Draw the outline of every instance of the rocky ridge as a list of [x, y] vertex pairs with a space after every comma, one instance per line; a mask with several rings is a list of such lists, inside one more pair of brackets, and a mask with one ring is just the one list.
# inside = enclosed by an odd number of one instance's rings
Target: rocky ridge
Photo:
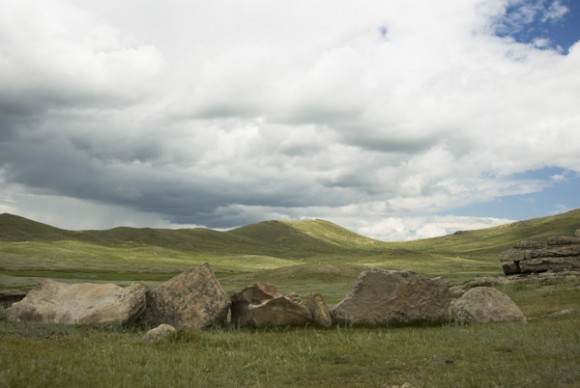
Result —
[[525, 240], [518, 243], [512, 248], [506, 250], [499, 253], [498, 257], [505, 275], [510, 275], [536, 273], [551, 271], [555, 272], [575, 270], [580, 270], [580, 229], [577, 229], [574, 236], [557, 236], [549, 238], [545, 244], [537, 240]]

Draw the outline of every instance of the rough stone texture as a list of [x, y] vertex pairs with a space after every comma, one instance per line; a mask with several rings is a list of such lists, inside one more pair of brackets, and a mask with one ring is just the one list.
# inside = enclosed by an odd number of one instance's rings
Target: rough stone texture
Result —
[[67, 284], [45, 279], [38, 286], [31, 290], [23, 300], [14, 304], [5, 311], [7, 319], [13, 321], [32, 321], [46, 323], [75, 324], [87, 325], [96, 324], [125, 324], [132, 321], [142, 314], [145, 308], [145, 287], [139, 283], [134, 283], [130, 286], [125, 288], [112, 284]]
[[323, 327], [327, 328], [332, 325], [332, 318], [329, 310], [321, 294], [317, 293], [312, 293], [309, 297], [307, 302], [307, 306], [311, 313], [313, 322]]
[[576, 244], [580, 244], [580, 238], [575, 236], [556, 236], [548, 239], [548, 244], [549, 246], [554, 245], [561, 245]]
[[201, 328], [217, 324], [225, 323], [230, 305], [230, 299], [214, 275], [208, 263], [201, 266], [197, 266], [190, 269], [147, 292], [147, 308], [145, 314], [145, 321], [154, 324], [166, 323], [178, 327], [190, 327]]
[[487, 323], [514, 322], [527, 323], [526, 318], [517, 305], [505, 294], [493, 288], [487, 287], [477, 287], [469, 290], [460, 298], [451, 303], [450, 310], [450, 315], [454, 321], [467, 324], [476, 323]]
[[252, 314], [249, 309], [249, 305], [259, 305], [266, 301], [277, 297], [282, 296], [274, 286], [260, 282], [249, 286], [238, 292], [231, 297], [231, 321], [236, 325], [242, 326], [252, 324]]
[[507, 277], [503, 276], [484, 276], [474, 278], [462, 284], [455, 285], [449, 288], [453, 298], [459, 298], [469, 289], [477, 287], [495, 287], [499, 286], [521, 284], [544, 283], [556, 282], [560, 283], [565, 282], [577, 282], [580, 278], [580, 272], [574, 271], [567, 271], [563, 272], [546, 272], [530, 274], [521, 274]]
[[577, 229], [575, 232], [575, 237], [576, 237], [580, 238], [580, 229]]
[[557, 236], [549, 238], [546, 246], [534, 240], [527, 240], [517, 243], [513, 248], [505, 250], [499, 253], [498, 257], [505, 275], [509, 275], [535, 273], [550, 271], [567, 271], [580, 269], [580, 237], [576, 236]]
[[514, 248], [527, 249], [542, 248], [544, 244], [540, 241], [536, 240], [524, 240], [519, 242], [514, 245]]
[[376, 268], [370, 268], [364, 270], [359, 276], [355, 286], [351, 293], [332, 309], [331, 314], [333, 320], [355, 324], [379, 325], [388, 324], [400, 324], [416, 322], [442, 322], [448, 320], [448, 309], [450, 301], [449, 285], [441, 279], [430, 279], [419, 275], [411, 271], [392, 271]]
[[145, 343], [153, 343], [158, 342], [170, 337], [174, 333], [176, 329], [172, 326], [167, 324], [162, 324], [151, 330], [147, 331], [141, 340]]
[[252, 304], [249, 305], [249, 310], [251, 317], [248, 324], [257, 328], [268, 327], [302, 326], [312, 321], [312, 314], [306, 306], [295, 302], [285, 296], [280, 296], [268, 300], [258, 305]]

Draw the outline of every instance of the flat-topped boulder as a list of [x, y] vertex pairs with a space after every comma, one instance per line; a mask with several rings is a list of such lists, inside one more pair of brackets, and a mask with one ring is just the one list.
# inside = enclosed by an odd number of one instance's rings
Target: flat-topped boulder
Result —
[[580, 230], [576, 230], [575, 236], [555, 236], [548, 239], [547, 245], [535, 240], [525, 240], [515, 244], [513, 248], [505, 250], [499, 253], [498, 257], [505, 275], [510, 275], [532, 273], [537, 273], [549, 271], [563, 271], [576, 270], [580, 269], [580, 235]]
[[374, 325], [406, 324], [417, 322], [443, 322], [448, 320], [448, 309], [451, 298], [448, 283], [441, 279], [432, 279], [419, 275], [412, 271], [391, 271], [378, 268], [369, 268], [362, 271], [351, 293], [347, 296], [330, 311], [334, 321], [345, 322], [351, 324]]
[[231, 302], [229, 297], [215, 277], [208, 263], [194, 267], [161, 284], [155, 288], [147, 292], [147, 306], [144, 318], [146, 322], [157, 325], [165, 323], [177, 327], [189, 327], [202, 328], [217, 324], [222, 324], [226, 322]]
[[131, 322], [141, 315], [145, 308], [145, 286], [140, 283], [134, 283], [127, 287], [122, 287], [112, 284], [67, 284], [51, 280], [44, 280], [27, 294], [25, 298], [9, 307], [6, 311], [6, 319], [13, 321], [29, 321], [45, 323], [92, 325], [125, 324]]

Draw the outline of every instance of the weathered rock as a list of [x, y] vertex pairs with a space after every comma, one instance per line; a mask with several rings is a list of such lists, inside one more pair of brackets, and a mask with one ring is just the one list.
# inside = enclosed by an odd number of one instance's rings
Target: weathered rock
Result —
[[571, 256], [567, 257], [540, 257], [523, 261], [519, 263], [521, 273], [525, 274], [528, 273], [536, 273], [550, 271], [558, 272], [565, 271], [575, 268], [580, 268], [580, 256]]
[[302, 304], [303, 303], [302, 299], [297, 292], [289, 292], [289, 293], [285, 293], [284, 296], [290, 300], [298, 304]]
[[518, 262], [526, 259], [525, 254], [526, 251], [523, 249], [512, 248], [507, 250], [501, 251], [498, 255], [499, 261], [503, 263], [503, 262], [507, 262], [509, 263], [514, 262]]
[[307, 302], [307, 306], [310, 311], [312, 315], [312, 320], [317, 324], [323, 327], [327, 328], [332, 325], [332, 319], [328, 308], [321, 294], [317, 293], [312, 293], [309, 297]]
[[260, 282], [249, 286], [238, 292], [231, 297], [231, 322], [240, 326], [251, 324], [252, 320], [252, 314], [249, 310], [249, 304], [259, 305], [266, 301], [277, 297], [282, 296], [274, 286]]
[[514, 248], [523, 249], [532, 249], [541, 248], [544, 246], [542, 242], [537, 240], [524, 240], [519, 242], [514, 245]]
[[190, 269], [147, 292], [147, 308], [145, 314], [145, 321], [154, 324], [168, 323], [176, 327], [188, 327], [203, 328], [215, 324], [222, 324], [226, 321], [230, 305], [230, 299], [214, 275], [208, 263], [201, 266], [197, 266]]
[[332, 309], [331, 314], [333, 320], [355, 324], [381, 325], [388, 324], [400, 324], [416, 322], [442, 322], [448, 320], [448, 309], [450, 301], [449, 285], [441, 279], [430, 279], [419, 275], [411, 271], [392, 271], [376, 268], [370, 268], [364, 270], [359, 276], [356, 284], [350, 294]]
[[580, 268], [580, 237], [576, 236], [558, 236], [548, 239], [548, 245], [545, 246], [534, 240], [528, 240], [522, 241], [517, 244], [511, 249], [505, 250], [499, 253], [498, 257], [505, 275], [509, 275], [546, 272], [547, 271], [568, 271]]
[[580, 229], [577, 229], [575, 232], [575, 237], [579, 237], [580, 239]]
[[32, 321], [46, 323], [75, 324], [87, 325], [94, 324], [125, 324], [137, 318], [145, 310], [145, 287], [139, 283], [134, 283], [128, 287], [122, 287], [112, 284], [67, 284], [45, 279], [38, 286], [31, 290], [23, 300], [14, 304], [5, 311], [7, 319], [13, 321]]
[[172, 326], [167, 324], [162, 324], [151, 330], [147, 331], [141, 340], [145, 343], [153, 343], [161, 341], [166, 339], [170, 337], [174, 333], [176, 329]]
[[515, 261], [517, 262], [508, 262], [502, 263], [502, 269], [505, 275], [513, 275], [522, 273], [520, 266], [520, 261]]
[[558, 245], [579, 244], [580, 244], [580, 237], [572, 236], [556, 236], [548, 239], [548, 244], [549, 246]]
[[454, 321], [465, 324], [482, 323], [517, 322], [526, 323], [526, 318], [517, 305], [505, 294], [493, 288], [487, 287], [477, 287], [469, 290], [460, 298], [451, 303], [450, 310], [450, 315]]
[[296, 303], [285, 296], [280, 296], [268, 300], [258, 305], [252, 304], [249, 305], [249, 311], [251, 317], [248, 324], [257, 328], [268, 327], [302, 326], [312, 321], [312, 313], [305, 305]]

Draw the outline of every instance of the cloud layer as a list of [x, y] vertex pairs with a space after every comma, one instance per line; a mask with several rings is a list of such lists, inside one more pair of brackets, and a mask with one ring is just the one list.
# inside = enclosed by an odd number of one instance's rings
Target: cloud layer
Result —
[[[264, 0], [199, 2], [130, 0], [119, 2], [0, 0], [0, 179], [5, 190], [0, 208], [43, 215], [47, 218], [76, 219], [65, 198], [74, 199], [76, 212], [105, 215], [97, 225], [162, 223], [230, 227], [269, 218], [322, 217], [385, 240], [427, 236], [486, 221], [458, 218], [459, 226], [432, 215], [502, 196], [539, 191], [551, 183], [517, 178], [517, 174], [554, 165], [573, 175], [580, 173], [580, 110], [580, 43], [570, 48], [567, 55], [538, 45], [518, 43], [508, 32], [526, 24], [524, 9], [519, 17], [506, 13], [515, 2], [502, 0], [404, 1], [293, 1], [283, 5]], [[531, 2], [533, 18], [556, 19], [567, 13], [561, 2]], [[421, 225], [408, 221], [389, 228], [407, 216], [426, 223]]]

